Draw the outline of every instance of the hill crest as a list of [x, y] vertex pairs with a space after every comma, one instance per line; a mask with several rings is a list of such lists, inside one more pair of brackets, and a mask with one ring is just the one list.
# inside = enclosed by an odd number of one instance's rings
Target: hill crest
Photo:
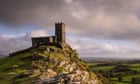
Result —
[[78, 55], [75, 49], [74, 51], [70, 46], [67, 45], [65, 50], [62, 49], [62, 48], [55, 46], [51, 46], [41, 45], [43, 46], [32, 47], [25, 50], [19, 51], [11, 54], [9, 55], [11, 56], [0, 59], [0, 84], [23, 84], [55, 84], [72, 84], [76, 83], [85, 84], [110, 84], [105, 82], [107, 82], [107, 81], [104, 77], [100, 77], [89, 69], [84, 62], [79, 59], [78, 60]]

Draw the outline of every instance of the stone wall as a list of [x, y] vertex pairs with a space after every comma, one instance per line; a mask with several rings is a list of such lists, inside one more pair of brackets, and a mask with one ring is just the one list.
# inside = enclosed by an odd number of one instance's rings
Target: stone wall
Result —
[[55, 36], [52, 36], [48, 37], [40, 37], [32, 38], [32, 46], [36, 46], [46, 44], [52, 43], [56, 42], [56, 37]]

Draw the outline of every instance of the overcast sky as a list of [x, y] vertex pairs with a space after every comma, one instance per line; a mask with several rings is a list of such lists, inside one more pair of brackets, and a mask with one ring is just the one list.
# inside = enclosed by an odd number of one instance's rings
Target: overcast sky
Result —
[[31, 46], [31, 42], [30, 38], [33, 37], [54, 35], [54, 22], [64, 22], [66, 25], [67, 41], [73, 48], [78, 50], [80, 56], [104, 57], [109, 58], [121, 58], [119, 57], [128, 58], [140, 58], [140, 0], [0, 0], [0, 54], [7, 54], [11, 52]]

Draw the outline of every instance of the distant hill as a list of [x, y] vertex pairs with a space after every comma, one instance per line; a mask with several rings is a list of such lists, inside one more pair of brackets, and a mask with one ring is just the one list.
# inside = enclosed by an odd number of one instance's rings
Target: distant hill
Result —
[[41, 45], [43, 46], [33, 47], [29, 48], [24, 50], [9, 54], [11, 55], [0, 59], [0, 84], [59, 84], [73, 84], [77, 83], [82, 84], [109, 84], [108, 80], [105, 78], [99, 75], [94, 73], [88, 68], [84, 62], [79, 59], [78, 58], [76, 51], [74, 50], [69, 46], [64, 50], [55, 46], [49, 46]]
[[1, 53], [0, 56], [3, 56]]
[[0, 58], [4, 57], [5, 55], [0, 54]]
[[5, 56], [4, 52], [5, 53], [6, 52], [0, 51], [0, 58]]

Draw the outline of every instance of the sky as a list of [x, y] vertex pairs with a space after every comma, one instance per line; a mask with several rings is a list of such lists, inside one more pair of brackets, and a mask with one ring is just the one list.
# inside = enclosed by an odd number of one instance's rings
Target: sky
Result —
[[111, 58], [140, 59], [140, 4], [140, 0], [0, 0], [0, 55], [6, 55], [11, 52], [22, 49], [24, 49], [31, 46], [31, 37], [45, 36], [54, 35], [55, 22], [62, 22], [66, 24], [66, 35], [67, 43], [71, 45], [74, 50], [75, 48], [78, 52], [80, 57], [88, 57]]

